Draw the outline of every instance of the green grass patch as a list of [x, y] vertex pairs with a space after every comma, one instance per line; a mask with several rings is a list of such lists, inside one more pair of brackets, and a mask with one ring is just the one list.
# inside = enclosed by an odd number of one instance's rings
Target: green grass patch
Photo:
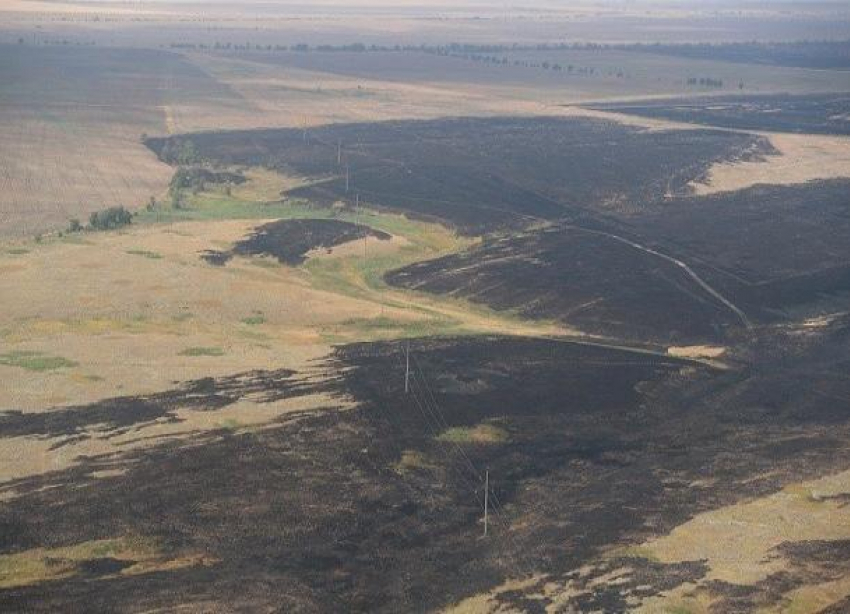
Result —
[[226, 430], [233, 431], [237, 430], [241, 427], [241, 423], [235, 419], [231, 418], [223, 421], [219, 423], [219, 427]]
[[257, 314], [242, 319], [241, 322], [246, 325], [253, 326], [261, 325], [265, 323], [265, 317], [261, 314]]
[[290, 199], [268, 202], [242, 199], [214, 192], [187, 195], [184, 206], [178, 209], [167, 208], [138, 212], [135, 223], [167, 223], [181, 221], [190, 221], [242, 219], [332, 219], [363, 224], [390, 234], [403, 236], [414, 246], [436, 251], [456, 249], [459, 242], [470, 243], [470, 239], [461, 239], [453, 232], [437, 224], [411, 220], [400, 214], [381, 213], [364, 209], [357, 211], [336, 209], [329, 207], [314, 205], [304, 199]]
[[0, 355], [0, 365], [17, 367], [32, 371], [48, 371], [77, 366], [77, 363], [62, 357], [46, 356], [38, 352], [22, 351], [14, 351], [9, 353]]
[[466, 444], [472, 443], [477, 444], [495, 444], [507, 442], [510, 436], [507, 431], [493, 424], [487, 423], [482, 423], [471, 427], [452, 427], [440, 434], [437, 438], [438, 440], [451, 443]]
[[328, 326], [322, 329], [322, 339], [326, 342], [331, 344], [349, 342], [353, 340], [370, 341], [405, 338], [417, 338], [446, 335], [463, 335], [472, 332], [465, 329], [460, 323], [446, 319], [436, 318], [413, 321], [380, 317], [378, 318], [350, 319], [337, 325]]
[[225, 352], [222, 348], [214, 347], [192, 347], [182, 350], [179, 354], [180, 356], [199, 357], [205, 356], [214, 357], [223, 356]]
[[160, 259], [163, 257], [159, 253], [151, 251], [135, 249], [125, 251], [127, 254], [141, 256], [150, 259]]
[[236, 333], [242, 338], [257, 342], [268, 342], [271, 338], [269, 335], [259, 331], [250, 329], [245, 329], [243, 328]]

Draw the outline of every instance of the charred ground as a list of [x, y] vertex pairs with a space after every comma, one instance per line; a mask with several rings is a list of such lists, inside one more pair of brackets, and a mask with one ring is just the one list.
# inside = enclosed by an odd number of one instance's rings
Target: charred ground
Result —
[[222, 265], [234, 256], [268, 256], [276, 258], [280, 263], [296, 266], [305, 262], [307, 253], [316, 249], [329, 249], [359, 239], [371, 237], [381, 240], [387, 240], [391, 238], [389, 234], [358, 224], [338, 220], [316, 219], [291, 219], [267, 223], [260, 226], [248, 237], [239, 241], [228, 251], [207, 251], [202, 257], [212, 264]]
[[[673, 194], [687, 194], [693, 182], [703, 180], [712, 164], [775, 154], [767, 139], [747, 134], [712, 130], [647, 131], [601, 120], [541, 118], [453, 119], [328, 126], [307, 131], [281, 130], [198, 134], [146, 141], [165, 161], [174, 162], [170, 153], [190, 147], [200, 158], [221, 165], [260, 165], [314, 177], [312, 185], [289, 191], [286, 196], [330, 204], [362, 197], [369, 205], [437, 219], [467, 234], [486, 234], [484, 245], [469, 253], [414, 267], [388, 276], [390, 283], [468, 297], [494, 306], [520, 310], [524, 315], [558, 319], [588, 331], [649, 343], [717, 342], [731, 330], [748, 324], [747, 317], [690, 271], [684, 270], [666, 250], [675, 248], [698, 230], [692, 227], [672, 242], [653, 230], [651, 221], [675, 209], [667, 202], [691, 204], [687, 198], [673, 199]], [[714, 223], [721, 228], [738, 222], [722, 217]]]
[[494, 235], [470, 251], [407, 267], [388, 275], [389, 282], [406, 287], [468, 297], [504, 309], [516, 309], [531, 317], [555, 317], [589, 332], [663, 343], [716, 342], [733, 339], [742, 328], [740, 316], [709, 293], [672, 259], [687, 263], [692, 271], [758, 324], [789, 321], [831, 310], [850, 290], [850, 271], [846, 254], [850, 197], [850, 181], [834, 180], [787, 187], [766, 186], [702, 197], [681, 197], [645, 202], [640, 213], [597, 227], [563, 223], [517, 233]]
[[[72, 577], [1, 591], [3, 608], [30, 611], [169, 608], [186, 602], [242, 609], [424, 611], [544, 568], [555, 578], [605, 551], [669, 530], [697, 512], [772, 491], [788, 480], [804, 478], [837, 467], [850, 435], [850, 418], [844, 408], [812, 399], [798, 383], [808, 377], [823, 395], [848, 395], [847, 383], [833, 370], [813, 376], [819, 365], [844, 364], [847, 326], [842, 322], [815, 336], [764, 340], [752, 350], [766, 354], [773, 367], [725, 373], [674, 359], [570, 343], [497, 338], [424, 340], [413, 344], [414, 370], [412, 393], [403, 392], [403, 345], [397, 342], [340, 347], [330, 365], [342, 375], [337, 380], [292, 386], [292, 374], [254, 373], [201, 385], [212, 412], [221, 398], [242, 394], [297, 395], [316, 391], [355, 397], [356, 409], [299, 415], [255, 432], [217, 432], [136, 452], [85, 459], [76, 468], [16, 482], [14, 499], [0, 506], [4, 554], [128, 535], [144, 535], [156, 540], [172, 558], [187, 552], [202, 553], [206, 564], [129, 576], [107, 561], [83, 561]], [[597, 568], [599, 574], [627, 563], [635, 568], [634, 583], [615, 588], [601, 584], [572, 605], [620, 612], [630, 594], [649, 596], [705, 575], [701, 562], [666, 566], [622, 552]], [[480, 539], [480, 467], [489, 467], [493, 479], [495, 508], [490, 539]], [[833, 575], [844, 551], [834, 545], [818, 550], [818, 567], [807, 566], [808, 579]], [[33, 422], [28, 432], [39, 437], [79, 436], [72, 424], [65, 434]], [[136, 406], [160, 405], [166, 414], [174, 395], [147, 398]], [[815, 556], [811, 546], [788, 544], [789, 557]], [[95, 472], [118, 468], [124, 475], [96, 479]], [[532, 608], [518, 592], [501, 599]], [[770, 591], [760, 592], [758, 601], [770, 603]], [[126, 407], [133, 400], [104, 401]], [[785, 582], [804, 581], [793, 573]]]
[[716, 97], [675, 101], [663, 100], [634, 103], [613, 103], [594, 105], [594, 109], [714, 126], [720, 126], [736, 129], [845, 135], [850, 134], [850, 93], [791, 95], [753, 95]]
[[[391, 284], [470, 298], [532, 316], [554, 317], [642, 349], [605, 347], [561, 339], [486, 337], [430, 338], [411, 342], [412, 389], [404, 394], [404, 341], [340, 346], [321, 368], [333, 378], [304, 378], [286, 369], [185, 384], [162, 394], [114, 399], [83, 407], [52, 409], [50, 418], [12, 412], [0, 419], [0, 436], [41, 438], [57, 442], [131, 432], [158, 420], [180, 420], [180, 411], [216, 411], [249, 397], [259, 403], [317, 393], [356, 404], [344, 412], [332, 407], [291, 415], [257, 429], [219, 429], [108, 456], [82, 458], [70, 469], [19, 480], [8, 486], [0, 511], [5, 556], [136, 534], [159, 543], [164, 559], [202, 562], [130, 575], [123, 563], [94, 557], [78, 562], [71, 575], [0, 591], [0, 607], [28, 610], [205, 607], [299, 611], [431, 611], [516, 579], [549, 574], [527, 590], [504, 591], [495, 600], [537, 612], [555, 596], [541, 596], [545, 580], [583, 584], [566, 604], [579, 611], [623, 611], [631, 604], [708, 576], [705, 559], [662, 563], [623, 548], [671, 531], [696, 514], [774, 492], [790, 483], [845, 469], [850, 432], [847, 317], [834, 314], [844, 295], [847, 182], [823, 182], [697, 198], [680, 195], [715, 162], [772, 153], [761, 137], [711, 130], [648, 132], [596, 121], [539, 119], [460, 120], [327, 127], [313, 130], [191, 135], [148, 142], [155, 151], [193, 151], [205, 161], [223, 165], [262, 165], [312, 176], [314, 183], [287, 196], [334, 202], [363, 196], [369, 205], [434, 218], [485, 238], [472, 250], [390, 273]], [[788, 562], [788, 569], [756, 587], [710, 584], [712, 594], [725, 608], [771, 607], [797, 586], [825, 582], [845, 571], [846, 544], [787, 541], [774, 553]], [[658, 345], [721, 342], [729, 348], [726, 368], [666, 356]], [[482, 467], [493, 478], [493, 522], [488, 540], [481, 539]], [[810, 327], [800, 319], [829, 309], [833, 315]], [[632, 571], [621, 583], [605, 581], [624, 565]], [[353, 187], [345, 191], [346, 167]]]
[[[471, 234], [516, 227], [537, 219], [556, 219], [627, 210], [670, 192], [685, 191], [689, 183], [702, 177], [714, 162], [771, 154], [769, 142], [749, 135], [709, 130], [651, 132], [601, 120], [540, 118], [469, 118], [323, 126], [308, 130], [264, 130], [193, 134], [146, 141], [149, 147], [168, 163], [177, 161], [168, 152], [179, 151], [189, 142], [198, 157], [220, 164], [263, 166], [322, 179], [313, 186], [290, 191], [288, 196], [303, 197], [320, 202], [353, 201], [356, 193], [371, 204], [444, 220]], [[350, 182], [346, 191], [346, 171]]]

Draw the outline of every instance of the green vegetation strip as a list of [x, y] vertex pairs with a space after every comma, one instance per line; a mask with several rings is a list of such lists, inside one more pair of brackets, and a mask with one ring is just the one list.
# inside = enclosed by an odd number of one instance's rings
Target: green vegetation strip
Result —
[[25, 351], [15, 351], [5, 354], [0, 354], [0, 365], [17, 367], [32, 371], [48, 371], [77, 366], [77, 363], [62, 357], [45, 356], [37, 352]]
[[127, 250], [127, 254], [140, 256], [151, 259], [161, 259], [162, 257], [160, 253], [150, 251], [134, 249], [132, 250]]
[[217, 347], [191, 347], [185, 349], [178, 354], [181, 356], [198, 357], [205, 356], [216, 357], [224, 355], [224, 350]]

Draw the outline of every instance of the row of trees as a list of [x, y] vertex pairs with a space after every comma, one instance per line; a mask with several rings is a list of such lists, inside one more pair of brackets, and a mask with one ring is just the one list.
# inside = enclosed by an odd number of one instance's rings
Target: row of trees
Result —
[[[691, 77], [687, 79], [687, 86], [694, 86], [718, 88], [722, 88], [725, 82], [721, 79], [716, 79], [708, 77]], [[743, 82], [739, 82], [739, 89], [743, 89]]]

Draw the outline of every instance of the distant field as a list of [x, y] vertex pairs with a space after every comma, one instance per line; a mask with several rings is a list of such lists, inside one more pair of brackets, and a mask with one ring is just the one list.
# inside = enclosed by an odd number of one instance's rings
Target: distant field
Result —
[[[170, 173], [138, 144], [142, 134], [158, 135], [225, 128], [296, 127], [386, 119], [434, 118], [459, 115], [564, 114], [574, 112], [560, 105], [571, 102], [663, 94], [676, 95], [706, 92], [686, 84], [694, 76], [725, 79], [722, 91], [736, 90], [739, 79], [746, 83], [745, 91], [815, 91], [841, 89], [850, 73], [736, 65], [613, 50], [510, 52], [508, 66], [417, 52], [335, 53], [256, 52], [180, 54], [159, 50], [7, 45], [0, 59], [0, 76], [6, 85], [0, 93], [0, 136], [3, 186], [0, 190], [0, 235], [28, 235], [65, 226], [71, 217], [85, 218], [91, 211], [118, 204], [134, 208], [163, 193]], [[543, 62], [559, 62], [565, 70], [542, 69]]]
[[[838, 94], [804, 95], [795, 96], [787, 95], [737, 96], [683, 100], [649, 101], [592, 105], [594, 109], [661, 119], [737, 129], [800, 133], [850, 135], [850, 93], [846, 92]], [[850, 82], [845, 84], [850, 91]]]
[[534, 44], [555, 41], [595, 41], [621, 43], [662, 41], [677, 43], [766, 40], [771, 41], [827, 40], [846, 39], [850, 18], [845, 6], [830, 2], [761, 2], [756, 5], [654, 3], [603, 4], [586, 0], [565, 3], [552, 0], [539, 0], [533, 5], [500, 0], [490, 2], [430, 0], [326, 2], [310, 3], [288, 1], [271, 3], [253, 0], [229, 6], [223, 2], [198, 3], [161, 0], [143, 0], [139, 2], [54, 0], [50, 2], [34, 0], [7, 0], [1, 8], [10, 40], [19, 32], [32, 36], [32, 23], [40, 25], [36, 40], [93, 40], [103, 44], [141, 44], [153, 46], [186, 43], [213, 45], [215, 41], [258, 44], [359, 42], [393, 44], [403, 41], [414, 44], [465, 41], [488, 43], [520, 42]]
[[163, 133], [169, 129], [170, 108], [189, 104], [193, 100], [205, 99], [205, 105], [215, 105], [217, 100], [235, 102], [238, 97], [174, 54], [160, 51], [39, 48], [5, 45], [0, 52], [0, 189], [0, 235], [28, 235], [66, 225], [71, 217], [86, 218], [90, 212], [119, 204], [129, 207], [140, 207], [151, 196], [158, 196], [167, 185], [173, 172], [150, 155], [140, 142], [143, 133]]
[[[590, 100], [597, 98], [660, 95], [690, 95], [711, 92], [739, 92], [741, 83], [748, 92], [797, 92], [842, 91], [850, 88], [850, 73], [834, 70], [821, 70], [751, 65], [697, 58], [681, 58], [667, 55], [602, 48], [594, 50], [585, 49], [475, 52], [453, 52], [447, 56], [413, 51], [399, 52], [276, 52], [270, 51], [238, 52], [236, 57], [250, 62], [350, 77], [446, 88], [453, 85], [469, 92], [488, 92], [494, 97], [566, 102]], [[719, 87], [689, 85], [689, 78], [710, 78], [724, 83]]]

